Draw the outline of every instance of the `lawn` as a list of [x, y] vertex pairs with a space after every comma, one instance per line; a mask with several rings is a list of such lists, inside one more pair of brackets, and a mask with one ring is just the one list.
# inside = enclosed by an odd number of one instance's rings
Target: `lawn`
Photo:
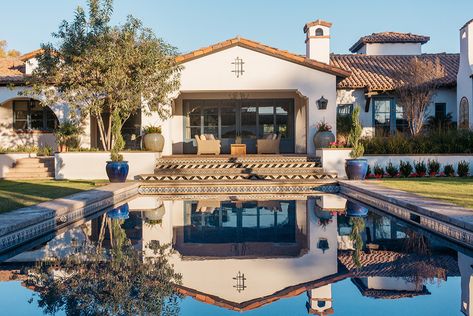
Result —
[[97, 186], [98, 186], [108, 183], [103, 181], [69, 181], [65, 180], [61, 181], [51, 180], [20, 180], [16, 181], [4, 180], [0, 180], [0, 213], [3, 212], [35, 204], [53, 199], [62, 197], [82, 191], [92, 189]]
[[456, 204], [473, 210], [473, 177], [468, 178], [423, 178], [395, 179], [383, 179], [378, 183], [391, 188], [398, 189], [418, 194], [427, 197], [441, 200]]

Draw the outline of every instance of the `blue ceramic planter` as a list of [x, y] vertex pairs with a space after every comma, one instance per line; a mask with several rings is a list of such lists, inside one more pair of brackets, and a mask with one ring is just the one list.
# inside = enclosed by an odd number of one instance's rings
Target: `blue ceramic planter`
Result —
[[368, 164], [366, 159], [346, 159], [345, 168], [346, 173], [349, 180], [363, 180], [365, 179], [368, 167]]
[[129, 217], [129, 207], [128, 203], [126, 203], [124, 204], [111, 210], [112, 211], [107, 212], [107, 216], [112, 219], [128, 219]]
[[106, 170], [108, 177], [110, 182], [125, 182], [129, 171], [129, 166], [127, 161], [107, 161]]
[[364, 217], [368, 215], [368, 208], [358, 203], [348, 200], [347, 199], [346, 206], [346, 215], [349, 217]]

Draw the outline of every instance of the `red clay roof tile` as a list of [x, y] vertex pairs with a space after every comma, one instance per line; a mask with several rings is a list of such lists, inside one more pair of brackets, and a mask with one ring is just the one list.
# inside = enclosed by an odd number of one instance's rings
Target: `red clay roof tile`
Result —
[[419, 43], [423, 44], [428, 42], [431, 39], [428, 36], [418, 35], [410, 33], [388, 32], [381, 32], [379, 33], [373, 33], [369, 35], [361, 37], [349, 50], [354, 53], [358, 51], [361, 47], [367, 43]]

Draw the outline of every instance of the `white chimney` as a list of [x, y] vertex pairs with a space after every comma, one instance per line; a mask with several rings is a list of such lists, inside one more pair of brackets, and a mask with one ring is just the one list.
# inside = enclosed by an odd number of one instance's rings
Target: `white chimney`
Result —
[[468, 128], [473, 129], [473, 20], [469, 20], [460, 30], [460, 62], [457, 77], [457, 119], [458, 127], [463, 128]]
[[332, 23], [318, 19], [318, 20], [311, 22], [307, 23], [304, 27], [304, 32], [306, 35], [306, 57], [314, 60], [322, 62], [328, 64], [330, 63], [330, 30]]

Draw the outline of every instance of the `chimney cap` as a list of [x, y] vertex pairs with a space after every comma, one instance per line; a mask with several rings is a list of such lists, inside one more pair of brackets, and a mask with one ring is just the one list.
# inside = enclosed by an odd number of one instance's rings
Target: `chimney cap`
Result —
[[331, 24], [333, 23], [319, 19], [316, 20], [311, 22], [309, 22], [305, 24], [303, 29], [304, 33], [308, 33], [307, 32], [310, 27], [319, 25], [324, 26], [329, 28], [333, 25]]

